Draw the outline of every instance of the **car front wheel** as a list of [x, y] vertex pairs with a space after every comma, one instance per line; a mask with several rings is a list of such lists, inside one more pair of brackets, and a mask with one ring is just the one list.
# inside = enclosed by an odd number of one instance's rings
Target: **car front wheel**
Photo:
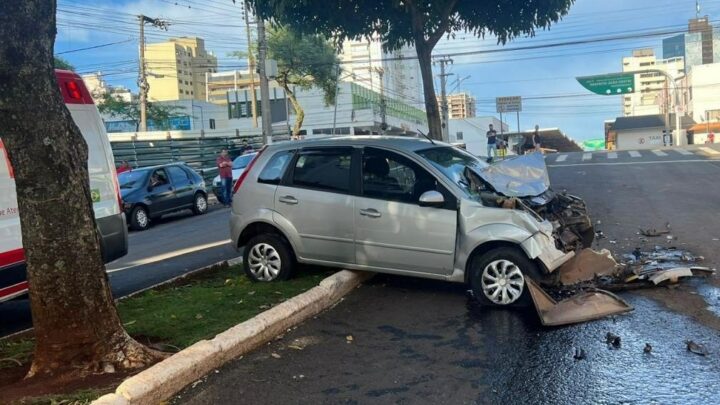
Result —
[[197, 193], [194, 198], [193, 213], [196, 215], [200, 215], [206, 213], [208, 208], [208, 204], [207, 199], [205, 195], [201, 193]]
[[148, 229], [150, 221], [147, 211], [144, 207], [140, 206], [136, 206], [132, 211], [130, 215], [130, 225], [131, 229], [135, 230], [140, 231]]
[[246, 275], [254, 281], [265, 282], [288, 279], [291, 275], [294, 269], [295, 263], [291, 249], [283, 239], [273, 234], [263, 234], [255, 237], [250, 240], [245, 247], [243, 262]]
[[537, 265], [518, 249], [510, 247], [501, 247], [489, 251], [473, 260], [471, 267], [471, 276], [470, 283], [474, 295], [482, 304], [494, 306], [528, 305], [532, 302], [527, 289], [526, 278], [530, 277], [534, 279], [538, 278], [538, 272]]

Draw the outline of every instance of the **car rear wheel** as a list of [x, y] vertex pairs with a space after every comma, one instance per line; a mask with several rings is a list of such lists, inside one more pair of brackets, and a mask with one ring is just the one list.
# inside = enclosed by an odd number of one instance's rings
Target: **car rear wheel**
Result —
[[252, 238], [245, 247], [243, 262], [246, 275], [254, 281], [265, 282], [288, 279], [291, 275], [295, 266], [295, 261], [291, 249], [283, 239], [273, 234], [262, 234]]
[[525, 306], [531, 304], [531, 299], [526, 282], [527, 276], [537, 281], [539, 272], [536, 264], [528, 258], [521, 250], [510, 247], [501, 247], [489, 251], [473, 260], [471, 267], [471, 275], [470, 284], [476, 298], [483, 304], [493, 306], [511, 306], [516, 305]]
[[208, 208], [208, 204], [207, 199], [205, 195], [201, 193], [197, 193], [194, 198], [193, 213], [196, 215], [200, 215], [206, 213]]
[[131, 229], [135, 230], [140, 231], [148, 229], [150, 221], [147, 211], [144, 207], [140, 206], [136, 206], [132, 211], [130, 217], [130, 225]]

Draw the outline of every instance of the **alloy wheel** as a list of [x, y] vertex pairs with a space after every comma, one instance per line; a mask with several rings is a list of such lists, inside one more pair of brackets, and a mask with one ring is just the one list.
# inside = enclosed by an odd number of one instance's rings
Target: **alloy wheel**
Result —
[[481, 286], [485, 297], [493, 303], [499, 305], [508, 305], [513, 303], [519, 299], [523, 292], [525, 282], [524, 277], [518, 266], [510, 261], [502, 259], [494, 261], [488, 264], [483, 270], [481, 278]]
[[272, 281], [277, 277], [281, 270], [282, 262], [278, 252], [272, 245], [265, 243], [259, 243], [251, 247], [248, 257], [248, 263], [250, 272], [254, 275], [257, 280], [262, 281]]

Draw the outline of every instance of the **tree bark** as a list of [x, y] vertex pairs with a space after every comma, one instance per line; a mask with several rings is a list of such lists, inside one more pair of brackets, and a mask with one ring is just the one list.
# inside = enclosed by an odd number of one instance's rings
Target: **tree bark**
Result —
[[286, 93], [296, 113], [296, 117], [292, 132], [293, 137], [299, 137], [300, 133], [304, 120], [305, 115], [304, 110], [297, 100], [294, 93], [289, 89], [289, 84], [281, 84]]
[[123, 329], [112, 298], [101, 255], [92, 207], [87, 166], [88, 151], [86, 143], [65, 105], [56, 82], [53, 67], [53, 47], [56, 33], [55, 0], [25, 0], [21, 1], [5, 1], [0, 9], [0, 77], [0, 124], [2, 138], [14, 169], [17, 195], [30, 291], [30, 299], [36, 344], [32, 367], [26, 376], [72, 374], [135, 368], [145, 366], [159, 359], [162, 355], [136, 342]]
[[433, 139], [442, 141], [442, 122], [434, 87], [432, 67], [432, 57], [431, 55], [432, 49], [430, 49], [424, 44], [416, 42], [416, 50], [420, 67], [424, 93], [424, 99], [429, 131], [428, 136]]

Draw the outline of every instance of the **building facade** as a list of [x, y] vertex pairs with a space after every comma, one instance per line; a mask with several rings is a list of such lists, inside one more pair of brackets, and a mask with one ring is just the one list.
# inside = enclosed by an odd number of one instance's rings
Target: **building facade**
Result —
[[213, 73], [217, 71], [217, 58], [205, 49], [204, 39], [196, 37], [183, 37], [179, 38], [172, 38], [165, 42], [146, 45], [145, 55], [147, 78], [149, 86], [148, 97], [150, 101], [186, 100], [191, 99], [202, 101], [206, 101], [206, 73]]
[[116, 99], [129, 103], [136, 99], [136, 96], [128, 89], [122, 86], [114, 86], [107, 84], [103, 77], [101, 72], [95, 72], [97, 73], [87, 74], [81, 76], [93, 99], [96, 104], [101, 103], [106, 94], [110, 94]]
[[688, 71], [694, 66], [706, 64], [720, 63], [720, 28], [711, 26], [709, 18], [706, 16], [701, 18], [691, 19], [688, 24], [688, 32], [664, 39], [663, 42], [663, 58], [668, 59], [682, 57], [685, 59], [685, 70]]
[[683, 105], [687, 107], [687, 112], [693, 119], [696, 123], [715, 122], [720, 122], [720, 63], [713, 63], [694, 66], [689, 71], [681, 86], [683, 90]]
[[[456, 94], [452, 94], [447, 96], [449, 118], [452, 119], [471, 118], [476, 116], [476, 103], [474, 98], [469, 93], [460, 93]], [[441, 97], [437, 96], [438, 103], [440, 106], [442, 102]]]
[[415, 48], [406, 46], [396, 51], [385, 52], [379, 39], [371, 40], [354, 40], [344, 42], [343, 47], [339, 55], [341, 62], [341, 81], [348, 81], [393, 98], [401, 99], [417, 108], [424, 109], [423, 89], [419, 64], [416, 58]]
[[[669, 101], [667, 87], [672, 85], [668, 84], [664, 75], [659, 72], [645, 72], [635, 74], [635, 92], [624, 95], [622, 99], [624, 116], [635, 116], [661, 114], [667, 108]], [[653, 50], [648, 48], [633, 51], [632, 56], [624, 57], [622, 61], [622, 72], [640, 72], [646, 70], [659, 70], [667, 73], [676, 80], [684, 77], [684, 61], [682, 57], [678, 57], [667, 59], [657, 59]]]

